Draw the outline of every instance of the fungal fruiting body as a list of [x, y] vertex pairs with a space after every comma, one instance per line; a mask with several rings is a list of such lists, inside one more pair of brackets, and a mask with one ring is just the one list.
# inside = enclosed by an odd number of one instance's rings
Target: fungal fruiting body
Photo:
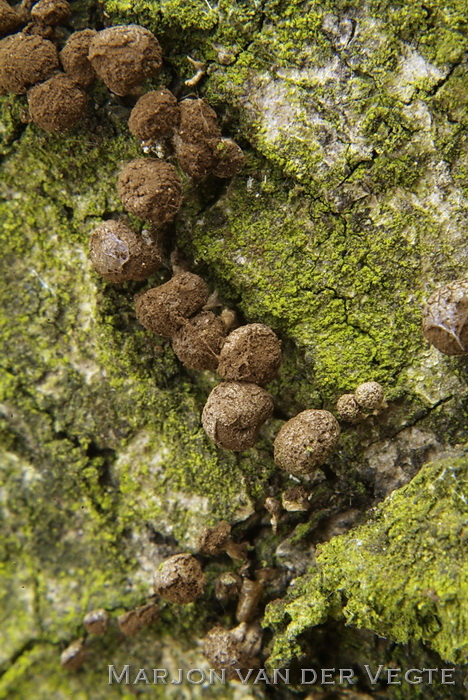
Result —
[[153, 587], [156, 594], [176, 604], [184, 604], [192, 602], [203, 593], [205, 582], [205, 576], [197, 559], [188, 553], [184, 553], [175, 555], [164, 561], [156, 573], [154, 578]]
[[218, 670], [225, 669], [227, 679], [239, 678], [235, 669], [256, 668], [259, 663], [257, 656], [261, 648], [262, 634], [260, 627], [256, 624], [249, 624], [243, 622], [235, 628], [228, 630], [220, 626], [213, 627], [204, 638], [203, 653], [213, 667]]
[[231, 332], [227, 338], [221, 351], [218, 369], [218, 373], [224, 380], [251, 382], [262, 386], [276, 377], [281, 361], [281, 342], [271, 328], [262, 324], [255, 323], [242, 326]]
[[88, 102], [88, 98], [81, 86], [66, 74], [57, 74], [44, 82], [34, 86], [28, 93], [29, 114], [32, 121], [45, 130], [52, 133], [65, 131], [75, 126], [79, 120], [85, 113]]
[[180, 114], [177, 100], [171, 92], [164, 87], [163, 89], [151, 91], [139, 98], [130, 115], [129, 122], [129, 130], [135, 137], [143, 141], [157, 139], [169, 135], [178, 125]]
[[313, 473], [315, 469], [326, 462], [337, 443], [340, 432], [339, 424], [331, 413], [325, 410], [310, 409], [302, 412], [285, 423], [276, 437], [274, 444], [274, 461], [282, 469], [296, 476], [303, 476]]
[[60, 53], [60, 60], [64, 70], [68, 75], [81, 85], [86, 88], [90, 86], [96, 78], [96, 74], [88, 58], [89, 49], [90, 45], [97, 33], [94, 29], [85, 29], [71, 34]]
[[226, 330], [222, 319], [209, 311], [204, 311], [188, 320], [172, 335], [172, 347], [179, 360], [188, 368], [196, 370], [217, 370], [219, 354], [225, 340]]
[[129, 212], [160, 227], [174, 218], [181, 204], [182, 192], [182, 185], [176, 169], [170, 164], [154, 158], [132, 160], [121, 170], [118, 180], [118, 192], [125, 209]]
[[453, 356], [462, 355], [468, 353], [468, 280], [456, 280], [439, 289], [429, 297], [423, 313], [423, 334], [428, 341], [442, 353]]
[[130, 280], [145, 280], [159, 268], [162, 258], [161, 246], [147, 233], [137, 234], [123, 221], [109, 220], [99, 225], [91, 235], [89, 244], [91, 261], [95, 270], [108, 282], [119, 283]]
[[255, 444], [260, 427], [273, 414], [273, 402], [271, 396], [262, 388], [253, 383], [235, 382], [223, 382], [214, 388], [210, 394], [202, 414], [202, 423], [206, 433], [219, 447], [229, 450], [240, 451], [250, 448]]
[[[16, 94], [25, 94], [30, 87], [39, 82], [47, 79], [53, 72], [59, 68], [59, 62], [57, 50], [53, 43], [36, 35], [27, 35], [21, 32], [5, 38], [0, 41], [0, 95], [9, 92]], [[14, 55], [14, 61], [11, 60]]]
[[168, 337], [172, 336], [183, 324], [185, 320], [197, 313], [207, 301], [209, 295], [207, 286], [202, 278], [189, 272], [182, 272], [164, 284], [137, 295], [135, 300], [136, 314], [137, 318], [144, 327], [156, 334]]
[[89, 50], [89, 59], [94, 69], [99, 77], [111, 91], [120, 96], [128, 95], [147, 78], [154, 77], [162, 67], [162, 51], [158, 41], [150, 31], [138, 25], [131, 24], [111, 27], [99, 32], [91, 42]]

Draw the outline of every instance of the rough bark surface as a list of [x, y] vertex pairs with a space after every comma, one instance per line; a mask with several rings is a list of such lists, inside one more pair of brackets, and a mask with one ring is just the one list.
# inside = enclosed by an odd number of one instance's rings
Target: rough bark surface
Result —
[[[182, 84], [194, 74], [186, 56], [206, 62], [206, 74], [196, 89], [220, 114], [223, 133], [241, 144], [247, 157], [243, 171], [230, 181], [211, 179], [195, 187], [185, 178], [184, 202], [166, 249], [166, 267], [145, 283], [107, 284], [93, 272], [88, 256], [88, 236], [97, 225], [122, 211], [116, 188], [118, 169], [143, 153], [127, 127], [132, 100], [113, 97], [101, 83], [93, 86], [90, 116], [69, 135], [50, 135], [25, 122], [26, 97], [0, 97], [1, 375], [0, 698], [108, 699], [131, 696], [124, 685], [107, 686], [107, 666], [206, 668], [198, 641], [215, 623], [235, 627], [235, 604], [222, 605], [214, 598], [214, 578], [236, 566], [228, 557], [202, 558], [208, 584], [203, 598], [184, 607], [163, 603], [161, 618], [133, 639], [122, 639], [114, 623], [103, 640], [86, 638], [87, 662], [79, 673], [68, 673], [59, 668], [60, 651], [83, 634], [82, 617], [92, 608], [105, 608], [115, 617], [145, 602], [155, 570], [164, 558], [181, 551], [194, 551], [201, 528], [225, 518], [233, 525], [234, 539], [250, 541], [251, 570], [275, 567], [261, 604], [280, 599], [267, 608], [264, 655], [275, 668], [286, 662], [309, 667], [375, 664], [442, 666], [466, 660], [466, 582], [463, 578], [466, 460], [467, 358], [445, 357], [425, 342], [420, 329], [422, 304], [437, 287], [466, 275], [468, 255], [466, 232], [466, 29], [460, 0], [347, 2], [198, 0], [80, 0], [72, 5], [74, 30], [132, 22], [154, 31], [164, 49], [164, 71], [147, 89], [167, 85], [180, 96], [194, 90]], [[218, 450], [205, 436], [199, 419], [203, 405], [218, 379], [214, 373], [183, 370], [167, 340], [150, 335], [135, 321], [133, 294], [170, 278], [169, 253], [174, 241], [191, 266], [245, 322], [268, 323], [283, 341], [284, 360], [279, 378], [268, 386], [275, 399], [275, 417], [264, 426], [256, 448], [237, 454]], [[263, 502], [295, 484], [272, 464], [272, 440], [285, 420], [310, 407], [333, 410], [338, 396], [371, 379], [383, 384], [389, 408], [353, 426], [343, 423], [339, 447], [326, 467], [305, 484], [313, 493], [308, 513], [284, 513], [275, 534]], [[395, 686], [361, 689], [381, 697], [464, 697], [459, 674], [455, 687]], [[208, 686], [205, 697], [266, 697], [265, 686]], [[199, 686], [137, 686], [133, 688], [152, 697], [186, 697]], [[267, 693], [292, 698], [286, 687]]]

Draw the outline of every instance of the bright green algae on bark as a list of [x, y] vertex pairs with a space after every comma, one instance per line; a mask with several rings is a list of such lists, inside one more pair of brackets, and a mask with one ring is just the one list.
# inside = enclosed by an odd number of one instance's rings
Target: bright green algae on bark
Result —
[[448, 459], [424, 466], [410, 484], [393, 493], [371, 514], [367, 523], [331, 540], [319, 548], [316, 567], [303, 577], [298, 579], [285, 600], [269, 606], [263, 624], [276, 630], [275, 640], [269, 662], [274, 667], [290, 662], [292, 656], [300, 654], [300, 635], [307, 629], [325, 621], [329, 615], [344, 619], [349, 625], [371, 629], [380, 635], [401, 643], [419, 639], [437, 651], [449, 663], [464, 663], [468, 653], [468, 568], [466, 564], [467, 474], [468, 462], [466, 458]]

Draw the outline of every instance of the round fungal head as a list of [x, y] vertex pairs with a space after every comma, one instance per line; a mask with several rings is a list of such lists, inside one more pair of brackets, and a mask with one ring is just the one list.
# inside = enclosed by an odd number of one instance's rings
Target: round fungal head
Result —
[[302, 412], [285, 423], [276, 437], [274, 444], [274, 461], [282, 469], [296, 476], [303, 476], [313, 473], [315, 469], [326, 462], [337, 443], [340, 432], [339, 424], [331, 413], [325, 410], [310, 409]]
[[384, 391], [382, 386], [378, 383], [374, 381], [366, 382], [358, 386], [354, 394], [355, 400], [362, 409], [370, 411], [379, 409], [384, 404]]
[[90, 256], [93, 267], [105, 280], [115, 283], [119, 283], [130, 280], [145, 280], [161, 266], [162, 254], [160, 245], [146, 233], [137, 234], [124, 222], [111, 220], [101, 223], [90, 236]]
[[106, 633], [109, 625], [109, 615], [107, 611], [103, 609], [97, 609], [91, 611], [84, 616], [83, 623], [88, 633], [92, 635], [102, 635]]
[[423, 334], [428, 341], [441, 352], [450, 356], [462, 355], [468, 353], [468, 280], [456, 280], [439, 289], [429, 297], [423, 313]]
[[135, 137], [143, 141], [159, 139], [168, 135], [177, 127], [180, 115], [177, 100], [167, 88], [157, 90], [151, 91], [139, 98], [130, 115], [129, 122], [129, 130]]
[[160, 227], [175, 217], [181, 205], [182, 187], [180, 179], [174, 166], [161, 160], [148, 158], [130, 161], [121, 171], [118, 180], [118, 192], [125, 209], [131, 213]]
[[204, 99], [187, 99], [180, 103], [180, 118], [179, 127], [177, 133], [181, 140], [188, 143], [210, 142], [214, 139], [219, 140], [221, 137], [221, 132], [217, 122], [217, 116], [215, 112]]
[[150, 31], [140, 26], [131, 24], [111, 27], [98, 33], [92, 41], [89, 50], [89, 59], [94, 69], [99, 77], [111, 91], [120, 96], [128, 95], [145, 80], [156, 75], [162, 67], [162, 51], [158, 41]]
[[337, 400], [336, 409], [340, 417], [347, 422], [354, 422], [360, 418], [362, 414], [360, 406], [356, 400], [354, 394], [344, 394]]
[[156, 594], [174, 603], [181, 604], [191, 603], [203, 593], [205, 581], [205, 576], [198, 561], [189, 553], [185, 553], [172, 556], [163, 563], [156, 573], [153, 586]]
[[158, 335], [170, 337], [181, 327], [185, 320], [198, 312], [207, 301], [209, 294], [207, 286], [201, 277], [189, 272], [185, 272], [175, 276], [165, 284], [148, 290], [138, 295], [135, 300], [137, 318], [144, 327]]
[[203, 312], [186, 321], [172, 336], [172, 347], [179, 360], [188, 368], [200, 371], [205, 370], [216, 370], [220, 351], [225, 340], [225, 326], [221, 319], [211, 312]]
[[257, 625], [249, 625], [244, 621], [237, 627], [229, 631], [220, 626], [215, 626], [209, 631], [204, 639], [203, 652], [212, 667], [218, 670], [225, 669], [227, 679], [238, 678], [236, 669], [256, 668], [259, 660], [256, 656], [259, 652], [261, 647], [262, 634]]
[[186, 175], [194, 180], [200, 180], [208, 176], [212, 171], [214, 166], [213, 149], [211, 141], [188, 142], [183, 140], [177, 135], [174, 139], [175, 153], [180, 167]]
[[228, 450], [241, 451], [254, 446], [261, 426], [273, 414], [273, 402], [271, 396], [262, 388], [252, 383], [230, 382], [223, 382], [212, 390], [202, 413], [202, 423], [206, 433], [213, 440], [217, 446]]
[[59, 67], [58, 54], [53, 43], [36, 35], [27, 35], [23, 33], [18, 33], [0, 40], [0, 95], [9, 92], [16, 94], [25, 94], [32, 85], [45, 80]]
[[88, 58], [89, 47], [97, 32], [91, 29], [87, 29], [74, 33], [70, 36], [60, 54], [60, 60], [63, 67], [68, 76], [85, 88], [89, 87], [96, 78], [95, 72]]
[[281, 342], [271, 328], [262, 324], [255, 323], [242, 326], [231, 332], [227, 338], [221, 351], [218, 369], [218, 373], [223, 379], [231, 381], [243, 381], [263, 385], [275, 378], [281, 363]]
[[40, 0], [32, 7], [31, 14], [32, 21], [43, 25], [54, 26], [65, 24], [71, 15], [71, 8], [67, 0]]
[[19, 14], [10, 6], [6, 0], [0, 0], [0, 37], [14, 31], [18, 28], [21, 23], [21, 18]]
[[213, 166], [213, 174], [218, 177], [223, 178], [230, 178], [237, 174], [242, 168], [245, 161], [245, 157], [242, 150], [232, 139], [222, 138], [217, 142], [213, 152], [214, 165]]
[[28, 93], [29, 114], [32, 121], [41, 128], [51, 133], [57, 133], [69, 130], [74, 127], [86, 112], [88, 97], [82, 88], [73, 80], [65, 74], [57, 74], [46, 81], [33, 87]]
[[68, 671], [75, 671], [82, 667], [85, 660], [85, 649], [82, 640], [77, 640], [68, 646], [62, 653], [60, 659], [61, 666]]
[[119, 616], [118, 621], [120, 631], [127, 636], [134, 636], [142, 629], [157, 620], [159, 616], [160, 610], [156, 604], [148, 603], [134, 610], [129, 611]]
[[231, 527], [227, 521], [220, 521], [218, 524], [212, 527], [204, 527], [201, 532], [199, 538], [199, 553], [210, 556], [216, 556], [225, 550], [227, 544], [230, 540], [231, 531]]

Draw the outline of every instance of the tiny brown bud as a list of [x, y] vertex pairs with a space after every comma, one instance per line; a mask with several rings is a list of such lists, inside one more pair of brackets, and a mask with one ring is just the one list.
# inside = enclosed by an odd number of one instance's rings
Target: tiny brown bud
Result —
[[106, 633], [109, 623], [109, 615], [107, 611], [103, 609], [97, 609], [91, 611], [86, 614], [83, 620], [84, 625], [89, 634], [96, 635], [102, 635]]

